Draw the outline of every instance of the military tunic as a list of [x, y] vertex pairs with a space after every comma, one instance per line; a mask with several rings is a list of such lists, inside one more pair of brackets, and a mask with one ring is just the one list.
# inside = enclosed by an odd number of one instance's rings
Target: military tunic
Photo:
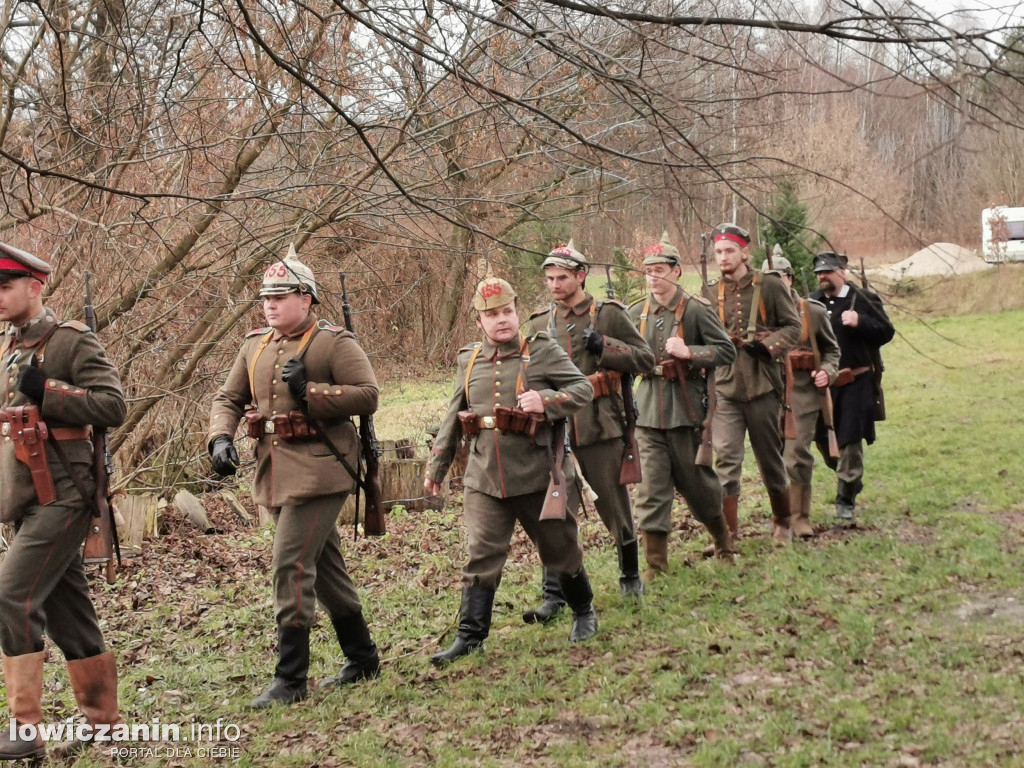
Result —
[[665, 347], [667, 340], [680, 334], [693, 356], [686, 366], [688, 374], [684, 381], [671, 381], [655, 374], [653, 367], [644, 373], [636, 394], [638, 410], [638, 439], [644, 477], [638, 489], [637, 513], [639, 528], [644, 531], [670, 533], [672, 526], [671, 515], [675, 489], [682, 494], [694, 517], [710, 528], [717, 525], [722, 513], [722, 489], [711, 467], [695, 465], [696, 453], [700, 444], [702, 424], [707, 411], [707, 376], [717, 366], [731, 364], [737, 352], [707, 302], [688, 295], [678, 286], [673, 298], [663, 307], [651, 296], [630, 306], [628, 314], [659, 361], [671, 358]]
[[[860, 371], [852, 383], [842, 387], [833, 387], [835, 429], [841, 452], [839, 462], [828, 457], [826, 436], [823, 427], [819, 427], [817, 438], [818, 447], [829, 466], [835, 470], [839, 479], [851, 483], [860, 484], [863, 473], [863, 441], [872, 444], [875, 439], [875, 410], [876, 396], [873, 370], [880, 358], [878, 350], [895, 336], [895, 329], [885, 311], [881, 299], [877, 294], [846, 283], [841, 296], [830, 297], [820, 290], [811, 295], [824, 305], [841, 351], [838, 367]], [[852, 310], [858, 312], [858, 325], [854, 327], [843, 325], [841, 318], [843, 311]]]
[[[532, 315], [527, 325], [534, 332], [546, 331], [568, 354], [578, 369], [588, 376], [603, 370], [633, 375], [649, 369], [654, 365], [654, 356], [629, 319], [622, 305], [614, 301], [599, 301], [588, 293], [575, 307], [553, 305]], [[569, 419], [569, 432], [572, 446], [583, 474], [598, 496], [595, 506], [606, 528], [620, 547], [635, 540], [635, 533], [627, 488], [618, 482], [623, 457], [624, 409], [622, 397], [618, 391], [595, 397], [590, 405], [575, 412]], [[604, 337], [604, 348], [599, 356], [588, 351], [583, 338], [584, 331], [591, 327]]]
[[[13, 441], [5, 435], [0, 460], [0, 519], [16, 525], [16, 534], [0, 566], [0, 644], [5, 655], [14, 656], [42, 651], [44, 630], [70, 661], [104, 654], [105, 646], [89, 592], [80, 549], [88, 531], [93, 510], [82, 498], [51, 444], [45, 447], [56, 494], [55, 502], [39, 506], [29, 468], [15, 458]], [[39, 316], [22, 328], [10, 328], [4, 337], [4, 369], [0, 377], [0, 396], [5, 407], [26, 405], [32, 402], [17, 389], [18, 369], [35, 361], [46, 377], [40, 415], [52, 434], [57, 438], [72, 469], [90, 494], [94, 493], [93, 446], [83, 427], [112, 428], [124, 422], [126, 406], [118, 375], [95, 335], [84, 325], [75, 321], [60, 323], [53, 311], [45, 307]]]
[[[808, 485], [812, 482], [813, 458], [810, 447], [815, 437], [816, 426], [822, 406], [821, 391], [814, 383], [811, 370], [794, 370], [792, 381], [787, 384], [790, 394], [790, 406], [793, 412], [796, 428], [796, 438], [785, 440], [784, 457], [787, 474], [791, 483]], [[827, 372], [830, 381], [834, 380], [838, 367], [840, 350], [823, 305], [813, 299], [805, 299], [794, 295], [801, 319], [801, 337], [793, 350], [816, 352], [816, 369]]]
[[[346, 497], [356, 483], [321, 439], [286, 440], [269, 432], [256, 442], [256, 469], [253, 487], [253, 501], [268, 508], [276, 523], [272, 560], [277, 626], [308, 627], [313, 623], [316, 597], [334, 620], [362, 611], [360, 599], [342, 558], [336, 521]], [[322, 420], [329, 437], [353, 468], [357, 466], [359, 440], [351, 416], [374, 413], [378, 402], [378, 385], [369, 361], [351, 333], [311, 315], [289, 335], [267, 327], [248, 334], [226, 380], [212, 401], [208, 442], [221, 435], [233, 437], [247, 406], [253, 403], [264, 418], [299, 410], [307, 411], [310, 420]], [[305, 405], [299, 403], [279, 374], [287, 361], [301, 353], [308, 381]]]
[[[559, 576], [575, 576], [582, 566], [582, 551], [571, 505], [564, 520], [539, 520], [550, 476], [549, 449], [552, 422], [566, 418], [591, 401], [594, 388], [559, 345], [542, 333], [527, 338], [519, 337], [497, 346], [487, 341], [466, 347], [460, 352], [454, 392], [432, 448], [426, 477], [441, 484], [451, 465], [463, 433], [457, 413], [467, 409], [482, 417], [493, 416], [495, 405], [514, 407], [521, 391], [535, 390], [543, 397], [545, 422], [540, 425], [534, 438], [484, 427], [471, 441], [464, 483], [463, 513], [469, 542], [469, 560], [461, 576], [464, 586], [497, 590], [517, 519], [537, 546], [543, 565]], [[571, 488], [574, 480], [570, 462], [565, 463], [566, 484]]]
[[[738, 282], [724, 278], [717, 284], [719, 318], [738, 349], [735, 363], [715, 369], [717, 403], [713, 423], [713, 434], [717, 472], [726, 496], [739, 497], [745, 435], [749, 435], [750, 442], [765, 485], [770, 495], [786, 493], [787, 481], [782, 454], [781, 424], [783, 385], [780, 361], [800, 336], [800, 320], [789, 289], [778, 276], [750, 269]], [[761, 360], [743, 351], [741, 346], [758, 339], [771, 355], [771, 360]]]

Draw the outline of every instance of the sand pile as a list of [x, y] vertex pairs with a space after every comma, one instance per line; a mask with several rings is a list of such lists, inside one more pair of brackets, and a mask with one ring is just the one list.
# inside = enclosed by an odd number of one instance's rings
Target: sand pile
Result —
[[950, 243], [936, 243], [920, 250], [904, 260], [885, 268], [868, 271], [879, 277], [888, 280], [895, 281], [905, 277], [944, 276], [960, 275], [993, 267], [969, 249]]

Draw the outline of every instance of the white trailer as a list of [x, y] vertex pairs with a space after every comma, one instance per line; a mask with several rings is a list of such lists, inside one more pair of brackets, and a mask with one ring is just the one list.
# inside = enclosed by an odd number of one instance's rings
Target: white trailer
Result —
[[1014, 207], [999, 206], [982, 210], [982, 256], [986, 262], [995, 263], [1024, 261], [1024, 207]]

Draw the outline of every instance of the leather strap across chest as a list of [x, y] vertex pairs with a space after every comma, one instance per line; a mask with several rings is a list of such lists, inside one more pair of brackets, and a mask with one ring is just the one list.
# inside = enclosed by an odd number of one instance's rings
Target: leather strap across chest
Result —
[[[754, 290], [751, 302], [751, 308], [758, 307], [758, 312], [751, 311], [748, 318], [746, 333], [746, 341], [752, 341], [756, 332], [756, 321], [759, 313], [762, 322], [767, 325], [765, 304], [761, 295], [761, 282], [759, 273], [755, 272], [752, 279]], [[719, 283], [718, 300], [718, 309], [719, 317], [724, 327], [728, 328], [725, 316], [725, 304], [726, 282], [723, 278]]]
[[[250, 390], [254, 404], [256, 402], [255, 385], [254, 379], [257, 362], [263, 352], [270, 342], [275, 332], [273, 329], [263, 336], [259, 347], [250, 362], [249, 367], [249, 376]], [[299, 347], [296, 353], [295, 357], [301, 357], [312, 340], [318, 330], [318, 324], [314, 322], [304, 333], [301, 338]]]
[[[527, 338], [520, 332], [519, 337], [520, 369], [517, 377], [516, 388], [516, 396], [520, 395], [525, 390], [526, 374], [530, 359], [529, 344]], [[481, 343], [473, 352], [467, 366], [464, 382], [464, 393], [468, 404], [470, 379], [473, 368], [478, 357], [482, 350], [484, 345]]]

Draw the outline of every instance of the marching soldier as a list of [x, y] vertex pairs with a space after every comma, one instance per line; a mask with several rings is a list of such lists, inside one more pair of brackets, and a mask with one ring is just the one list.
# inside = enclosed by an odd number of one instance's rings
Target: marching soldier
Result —
[[789, 481], [791, 524], [794, 535], [803, 538], [813, 537], [814, 530], [810, 523], [811, 489], [814, 459], [810, 447], [814, 440], [817, 423], [822, 414], [825, 399], [830, 397], [827, 388], [837, 373], [840, 354], [838, 345], [824, 306], [819, 301], [799, 296], [793, 289], [794, 274], [790, 262], [780, 254], [773, 256], [772, 266], [766, 261], [761, 265], [764, 274], [777, 274], [793, 293], [801, 321], [801, 336], [796, 345], [786, 354], [786, 379], [787, 399], [793, 424], [793, 435], [785, 437], [784, 460]]
[[648, 249], [642, 262], [649, 296], [629, 306], [629, 315], [658, 361], [644, 372], [637, 392], [638, 412], [638, 436], [643, 475], [638, 491], [637, 513], [648, 565], [647, 578], [668, 571], [668, 537], [672, 527], [671, 516], [675, 489], [682, 494], [693, 516], [709, 530], [714, 542], [714, 554], [731, 561], [735, 550], [722, 513], [722, 487], [712, 467], [697, 462], [708, 405], [708, 377], [716, 366], [731, 364], [736, 356], [735, 348], [706, 300], [688, 295], [677, 283], [681, 275], [680, 254], [665, 232], [660, 243]]
[[[0, 388], [3, 449], [0, 455], [0, 521], [15, 525], [16, 534], [0, 564], [0, 643], [12, 728], [0, 729], [0, 760], [40, 758], [46, 753], [42, 739], [24, 740], [19, 725], [40, 725], [45, 632], [64, 654], [75, 700], [91, 726], [120, 724], [115, 657], [104, 642], [84, 571], [81, 547], [91, 525], [96, 480], [91, 429], [113, 428], [124, 422], [126, 406], [117, 372], [94, 334], [82, 322], [60, 321], [55, 313], [42, 305], [42, 289], [52, 266], [22, 250], [0, 243], [0, 320], [7, 321]], [[73, 742], [72, 752], [85, 744]]]
[[814, 267], [821, 288], [811, 296], [824, 304], [841, 351], [837, 375], [832, 384], [835, 424], [840, 453], [838, 460], [829, 455], [824, 425], [820, 425], [816, 439], [819, 449], [827, 464], [837, 474], [836, 516], [839, 521], [853, 521], [857, 496], [863, 488], [864, 460], [864, 442], [871, 445], [876, 438], [875, 423], [883, 414], [879, 412], [881, 402], [881, 364], [880, 347], [891, 341], [896, 331], [885, 311], [880, 296], [864, 288], [858, 288], [847, 281], [847, 256], [828, 251], [815, 256]]
[[455, 390], [434, 444], [423, 487], [436, 496], [463, 437], [469, 441], [470, 451], [464, 478], [463, 512], [468, 538], [469, 560], [463, 570], [460, 621], [453, 645], [430, 658], [432, 664], [441, 668], [480, 647], [489, 634], [493, 604], [517, 519], [537, 547], [543, 567], [558, 579], [561, 592], [573, 613], [570, 643], [585, 641], [596, 634], [598, 626], [591, 586], [585, 569], [574, 512], [566, 505], [566, 492], [573, 479], [571, 463], [564, 460], [564, 420], [593, 399], [593, 387], [560, 346], [541, 332], [527, 337], [519, 333], [518, 299], [509, 282], [490, 276], [477, 285], [472, 302], [484, 340], [464, 348], [459, 355]]
[[279, 657], [271, 685], [249, 704], [254, 710], [305, 699], [310, 653], [309, 639], [317, 599], [327, 612], [347, 661], [337, 675], [321, 682], [320, 687], [347, 685], [379, 675], [379, 654], [362, 613], [362, 604], [342, 556], [336, 522], [345, 499], [355, 486], [354, 469], [358, 461], [358, 437], [351, 416], [374, 413], [378, 402], [378, 385], [371, 365], [351, 332], [316, 317], [311, 306], [320, 302], [313, 272], [297, 259], [293, 245], [285, 258], [268, 267], [259, 292], [268, 326], [248, 333], [228, 377], [212, 402], [208, 443], [214, 470], [222, 476], [233, 475], [240, 462], [232, 439], [243, 416], [247, 422], [249, 437], [255, 440], [256, 470], [253, 485], [253, 501], [268, 508], [276, 524], [272, 560], [275, 619], [278, 633]]
[[[589, 265], [585, 256], [574, 248], [571, 239], [568, 245], [554, 249], [542, 264], [548, 291], [553, 300], [550, 307], [532, 314], [527, 326], [534, 332], [546, 331], [569, 355], [576, 367], [590, 379], [596, 393], [591, 405], [574, 412], [568, 423], [571, 446], [584, 476], [597, 495], [595, 506], [605, 526], [615, 541], [620, 567], [620, 587], [622, 594], [639, 597], [643, 592], [643, 582], [639, 573], [638, 546], [627, 487], [619, 481], [624, 457], [632, 442], [632, 436], [627, 436], [622, 387], [631, 385], [632, 375], [650, 369], [654, 363], [653, 353], [631, 323], [622, 304], [613, 300], [600, 301], [585, 290]], [[545, 571], [543, 582], [543, 602], [538, 608], [524, 612], [523, 619], [528, 623], [551, 621], [566, 603], [555, 574]]]
[[745, 435], [749, 435], [750, 443], [769, 497], [774, 520], [772, 536], [776, 544], [784, 545], [792, 539], [788, 485], [782, 454], [783, 445], [781, 427], [783, 384], [779, 362], [800, 336], [800, 320], [788, 289], [776, 275], [767, 275], [749, 266], [750, 234], [734, 224], [722, 224], [713, 231], [714, 252], [722, 277], [717, 286], [717, 314], [738, 351], [734, 364], [716, 368], [717, 408], [714, 415], [713, 428], [716, 468], [724, 490], [723, 511], [733, 537], [738, 535], [738, 506]]

